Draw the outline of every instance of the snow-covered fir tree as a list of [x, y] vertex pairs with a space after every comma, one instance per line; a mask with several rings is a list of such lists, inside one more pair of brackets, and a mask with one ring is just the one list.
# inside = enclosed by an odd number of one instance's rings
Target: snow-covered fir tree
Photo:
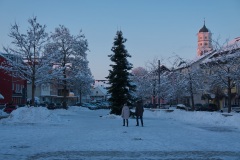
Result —
[[108, 93], [112, 96], [108, 99], [111, 103], [111, 113], [114, 114], [120, 115], [121, 114], [121, 110], [124, 104], [128, 104], [130, 106], [132, 105], [134, 97], [133, 96], [134, 91], [136, 86], [132, 83], [131, 79], [132, 73], [131, 75], [130, 70], [133, 68], [131, 63], [128, 62], [127, 58], [131, 56], [125, 48], [124, 42], [125, 44], [126, 40], [123, 36], [122, 31], [117, 31], [116, 36], [114, 39], [114, 41], [112, 49], [113, 54], [109, 55], [110, 59], [110, 60], [114, 63], [109, 65], [112, 67], [112, 70], [109, 70], [109, 74], [108, 77], [106, 77], [109, 81], [109, 87], [107, 87]]

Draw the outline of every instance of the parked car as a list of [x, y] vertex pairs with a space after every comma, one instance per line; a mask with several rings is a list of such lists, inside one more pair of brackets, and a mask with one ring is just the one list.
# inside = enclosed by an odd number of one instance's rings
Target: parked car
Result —
[[63, 108], [61, 104], [62, 103], [56, 103], [56, 109], [60, 109]]
[[153, 108], [153, 104], [151, 103], [146, 103], [148, 104], [144, 104], [144, 108]]
[[47, 107], [48, 106], [47, 103], [40, 103], [39, 106], [42, 107]]
[[101, 103], [103, 109], [110, 109], [110, 103], [106, 101]]
[[9, 114], [13, 111], [17, 109], [17, 105], [11, 104], [7, 104], [5, 108], [4, 107], [4, 112], [9, 113]]
[[219, 108], [216, 104], [210, 103], [206, 103], [208, 104], [204, 104], [201, 111], [218, 111], [219, 109]]
[[97, 108], [94, 109], [109, 109], [110, 107], [110, 103], [105, 101], [103, 102], [99, 102], [91, 103], [89, 104], [97, 107]]
[[99, 109], [99, 106], [95, 105], [96, 104], [92, 104], [90, 103], [88, 107], [90, 110], [95, 110]]
[[203, 107], [203, 104], [199, 103], [198, 103], [194, 105], [196, 111], [202, 111]]
[[86, 107], [87, 108], [91, 105], [88, 103], [84, 103], [84, 102], [78, 105], [81, 105], [81, 107]]
[[159, 108], [162, 109], [169, 109], [170, 105], [164, 104], [160, 104]]
[[75, 105], [76, 106], [81, 106], [81, 103], [80, 102], [76, 102]]
[[[235, 112], [239, 113], [240, 111], [240, 106], [238, 105], [231, 105], [231, 109], [234, 113]], [[221, 111], [222, 112], [228, 112], [228, 107], [226, 106], [222, 108]]]
[[47, 108], [52, 110], [55, 109], [56, 109], [56, 104], [54, 103], [49, 103], [49, 106], [48, 104]]
[[5, 103], [1, 103], [0, 105], [0, 109], [4, 109], [6, 106], [6, 104]]
[[25, 104], [18, 104], [18, 108], [21, 107], [25, 107], [27, 105]]
[[240, 112], [240, 106], [238, 105], [232, 105], [231, 108], [232, 106], [232, 111], [234, 111], [238, 113]]
[[185, 111], [191, 110], [191, 107], [187, 106], [183, 104], [177, 104], [176, 109], [180, 109], [187, 110]]

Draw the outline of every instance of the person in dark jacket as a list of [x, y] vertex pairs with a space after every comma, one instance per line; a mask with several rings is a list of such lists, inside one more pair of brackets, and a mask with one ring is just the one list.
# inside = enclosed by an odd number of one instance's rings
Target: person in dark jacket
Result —
[[139, 120], [137, 119], [140, 119], [142, 127], [143, 127], [143, 114], [144, 110], [143, 105], [141, 100], [138, 100], [136, 104], [135, 114], [136, 116], [136, 122], [137, 122], [136, 126], [139, 126]]

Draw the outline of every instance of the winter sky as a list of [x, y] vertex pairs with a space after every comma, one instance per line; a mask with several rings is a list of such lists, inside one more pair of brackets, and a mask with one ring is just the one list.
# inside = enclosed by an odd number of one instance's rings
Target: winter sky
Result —
[[0, 0], [0, 51], [3, 52], [2, 46], [10, 46], [11, 40], [8, 36], [11, 24], [15, 22], [20, 25], [20, 31], [25, 34], [28, 26], [27, 20], [36, 15], [39, 23], [47, 25], [47, 32], [53, 32], [55, 28], [61, 24], [67, 27], [73, 35], [78, 34], [81, 29], [88, 40], [90, 50], [88, 53], [89, 66], [95, 79], [104, 79], [108, 74], [110, 61], [108, 55], [112, 54], [111, 49], [115, 35], [117, 30], [122, 30], [124, 37], [129, 40], [125, 43], [127, 51], [133, 56], [128, 61], [135, 67], [145, 67], [146, 63], [156, 58], [161, 59], [163, 64], [170, 65], [168, 59], [176, 54], [185, 59], [192, 59], [196, 57], [197, 39], [197, 33], [202, 26], [205, 18], [206, 26], [213, 34], [212, 38], [222, 43], [228, 39], [230, 40], [240, 36], [240, 23], [239, 19], [240, 11], [240, 0], [202, 0], [200, 1], [194, 0], [103, 0], [10, 0]]

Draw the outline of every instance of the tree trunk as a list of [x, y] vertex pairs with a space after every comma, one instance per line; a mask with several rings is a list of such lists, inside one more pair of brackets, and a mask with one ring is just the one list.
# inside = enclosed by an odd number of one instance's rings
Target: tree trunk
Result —
[[189, 77], [190, 83], [189, 82], [190, 88], [190, 93], [191, 99], [192, 107], [191, 107], [193, 111], [195, 110], [194, 101], [193, 91], [192, 82], [192, 78], [190, 74], [189, 73]]
[[79, 101], [81, 105], [82, 103], [82, 92], [80, 88], [79, 93]]
[[36, 59], [36, 47], [34, 44], [33, 48], [33, 52], [34, 54], [32, 62], [33, 67], [32, 80], [32, 95], [31, 104], [29, 105], [34, 106], [35, 106], [35, 86], [36, 88], [35, 82], [36, 68], [36, 63], [35, 65]]
[[[66, 74], [65, 74], [64, 74], [64, 82], [63, 80], [64, 85], [63, 83], [64, 86], [63, 89], [64, 87], [63, 92], [64, 92], [63, 95], [64, 93], [63, 98], [63, 104], [62, 102], [63, 108], [67, 108], [67, 81], [65, 80], [66, 78]], [[65, 73], [65, 71], [64, 69], [64, 73]]]
[[33, 68], [32, 81], [32, 97], [30, 103], [31, 101], [30, 106], [35, 106], [35, 91], [36, 87], [35, 82], [35, 71], [36, 73], [35, 68], [35, 62], [33, 62]]
[[232, 112], [231, 111], [231, 80], [229, 76], [228, 78], [228, 113]]
[[30, 102], [30, 106], [34, 106], [35, 100], [35, 81], [33, 78], [32, 83], [32, 87], [31, 85], [32, 89], [32, 94]]
[[155, 101], [156, 97], [156, 91], [155, 86], [156, 88], [155, 80], [154, 82], [153, 95], [153, 108], [156, 108], [156, 99]]
[[64, 54], [63, 65], [64, 68], [63, 73], [63, 79], [64, 77], [63, 84], [63, 92], [64, 92], [62, 105], [64, 109], [65, 108], [66, 110], [67, 106], [67, 82], [66, 77], [67, 79], [66, 71], [66, 67], [65, 69], [67, 61], [66, 60], [66, 53]]

